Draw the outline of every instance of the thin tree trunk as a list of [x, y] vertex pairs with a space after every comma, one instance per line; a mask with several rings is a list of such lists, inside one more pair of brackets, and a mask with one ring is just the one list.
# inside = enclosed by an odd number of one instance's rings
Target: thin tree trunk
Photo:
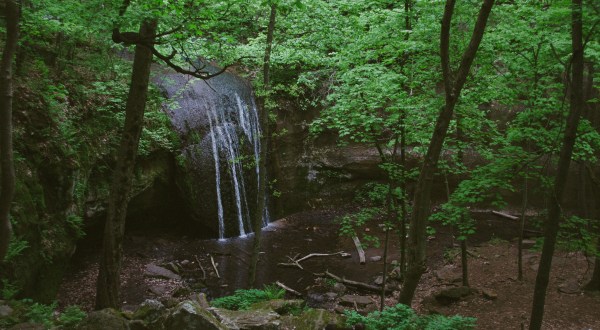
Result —
[[[594, 264], [594, 269], [590, 280], [584, 287], [585, 290], [590, 291], [600, 291], [600, 222], [600, 203], [596, 203], [592, 207], [592, 214], [595, 214], [594, 218], [596, 219], [597, 224], [597, 235], [596, 252]], [[590, 179], [591, 187], [591, 196], [594, 201], [598, 201], [600, 198], [600, 181], [595, 176], [590, 167], [587, 167], [588, 177]]]
[[460, 65], [456, 75], [456, 79], [452, 79], [452, 74], [449, 63], [450, 25], [456, 0], [447, 0], [442, 21], [441, 40], [441, 58], [446, 96], [445, 104], [438, 117], [430, 144], [422, 166], [414, 197], [414, 205], [410, 225], [409, 235], [408, 262], [405, 281], [399, 298], [399, 302], [407, 305], [411, 304], [416, 289], [420, 279], [426, 268], [426, 229], [430, 208], [430, 198], [433, 178], [446, 134], [456, 103], [466, 80], [484, 32], [488, 17], [495, 0], [484, 0], [478, 16], [470, 42], [462, 56]]
[[406, 269], [406, 236], [407, 202], [407, 198], [406, 157], [406, 136], [405, 121], [405, 117], [403, 114], [402, 118], [401, 137], [400, 141], [401, 159], [400, 158], [401, 166], [401, 191], [400, 205], [401, 209], [400, 238], [400, 271], [403, 276]]
[[[153, 56], [150, 47], [137, 44], [135, 48], [132, 77], [125, 110], [126, 114], [124, 128], [122, 134], [112, 181], [104, 233], [103, 248], [100, 262], [97, 286], [96, 308], [100, 309], [108, 307], [117, 308], [120, 304], [119, 296], [120, 274], [122, 259], [122, 244], [125, 227], [125, 221], [134, 168], [143, 124], [143, 120], [147, 97], [151, 65]], [[144, 21], [141, 25], [139, 35], [142, 39], [147, 40], [156, 34], [157, 21]]]
[[12, 229], [10, 219], [10, 212], [15, 190], [15, 175], [13, 157], [12, 123], [13, 97], [12, 67], [18, 41], [19, 35], [20, 2], [13, 0], [5, 0], [6, 28], [6, 40], [0, 66], [0, 175], [0, 261], [4, 260], [8, 250]]
[[[468, 263], [467, 238], [467, 234], [461, 233], [459, 234], [465, 238], [460, 241], [461, 255], [461, 259], [462, 281], [463, 286], [469, 287], [468, 270]], [[462, 147], [463, 138], [462, 121], [462, 117], [458, 112], [456, 115], [456, 137], [458, 145], [457, 148], [457, 161], [459, 166], [462, 166], [464, 159], [464, 153]], [[466, 220], [463, 214], [458, 221], [463, 222]]]
[[462, 239], [460, 243], [461, 251], [461, 257], [462, 279], [462, 285], [467, 287], [471, 286], [469, 285], [468, 274], [468, 254], [466, 237], [463, 241]]
[[270, 7], [270, 14], [265, 51], [263, 62], [263, 81], [264, 95], [259, 98], [259, 103], [261, 135], [261, 147], [259, 161], [258, 203], [257, 210], [253, 223], [254, 238], [253, 243], [253, 251], [250, 270], [249, 283], [251, 287], [255, 287], [257, 266], [259, 258], [261, 235], [265, 205], [266, 191], [266, 165], [268, 154], [268, 143], [269, 127], [267, 101], [270, 88], [270, 63], [273, 39], [276, 21], [276, 15], [277, 7], [273, 2]]
[[548, 201], [549, 207], [547, 220], [544, 232], [544, 241], [534, 292], [531, 317], [529, 330], [541, 330], [543, 317], [546, 292], [550, 276], [551, 264], [556, 242], [561, 214], [561, 207], [574, 144], [576, 139], [577, 129], [583, 104], [583, 60], [582, 27], [582, 5], [581, 0], [572, 0], [572, 44], [573, 54], [572, 63], [570, 109], [566, 124], [562, 147], [560, 152], [557, 171], [554, 183], [554, 190]]
[[523, 195], [521, 211], [521, 216], [519, 228], [518, 247], [518, 280], [521, 281], [523, 280], [523, 247], [524, 233], [524, 229], [526, 218], [526, 213], [528, 201], [528, 171], [529, 167], [526, 165], [525, 169], [525, 173], [523, 187]]
[[[399, 203], [401, 208], [400, 237], [400, 271], [403, 277], [406, 269], [406, 239], [407, 231], [406, 233], [407, 219], [407, 189], [406, 166], [406, 110], [404, 110], [400, 118], [401, 122], [400, 132], [401, 170], [401, 188], [402, 192]], [[404, 39], [408, 42], [412, 29], [412, 22], [411, 18], [412, 6], [412, 0], [404, 0], [405, 24], [405, 30], [407, 31]], [[413, 94], [411, 89], [409, 95]]]
[[[389, 245], [389, 232], [392, 227], [388, 227], [384, 222], [385, 235], [384, 242], [383, 264], [382, 285], [380, 297], [380, 310], [382, 311], [385, 306], [385, 297], [387, 277], [387, 260]], [[388, 173], [388, 189], [386, 201], [386, 205], [387, 221], [390, 225], [394, 223], [397, 218], [397, 212], [395, 209], [394, 204], [393, 191], [395, 190], [396, 186], [393, 179], [392, 173]], [[392, 154], [390, 158], [390, 163], [395, 164], [398, 144], [398, 136], [396, 136]], [[383, 154], [381, 154], [382, 162], [385, 162], [385, 158]], [[381, 148], [377, 147], [380, 151]]]

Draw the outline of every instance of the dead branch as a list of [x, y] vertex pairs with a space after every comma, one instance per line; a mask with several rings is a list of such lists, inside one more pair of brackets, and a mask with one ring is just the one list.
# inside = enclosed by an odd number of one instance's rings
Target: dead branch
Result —
[[303, 295], [299, 292], [291, 288], [290, 288], [282, 283], [278, 281], [276, 281], [275, 284], [283, 289], [288, 292], [297, 296], [301, 296]]
[[217, 278], [220, 278], [220, 276], [217, 268], [213, 257], [209, 254], [211, 262], [211, 263], [216, 274]]
[[365, 254], [361, 244], [360, 241], [357, 236], [353, 236], [352, 238], [357, 250], [359, 257], [360, 264], [365, 264], [366, 262]]
[[199, 267], [202, 272], [203, 275], [202, 279], [205, 280], [206, 280], [206, 274], [205, 270], [202, 265], [197, 255], [194, 255], [195, 259], [197, 262]]
[[293, 257], [289, 257], [287, 258], [291, 261], [288, 263], [278, 263], [278, 266], [287, 267], [296, 267], [300, 269], [304, 269], [300, 264], [300, 262], [308, 259], [314, 257], [321, 257], [339, 255], [343, 256], [344, 252], [341, 251], [339, 252], [329, 254], [321, 253], [312, 253], [298, 259], [299, 254], [297, 254]]
[[[323, 276], [331, 278], [340, 283], [369, 291], [380, 293], [381, 291], [381, 287], [374, 285], [368, 284], [363, 282], [359, 282], [346, 279], [346, 278], [335, 275], [326, 270], [325, 273], [315, 274], [313, 275], [318, 276]], [[393, 290], [386, 286], [385, 291], [389, 293]]]
[[493, 214], [506, 218], [513, 220], [519, 220], [519, 217], [511, 215], [501, 212], [496, 211], [492, 211]]

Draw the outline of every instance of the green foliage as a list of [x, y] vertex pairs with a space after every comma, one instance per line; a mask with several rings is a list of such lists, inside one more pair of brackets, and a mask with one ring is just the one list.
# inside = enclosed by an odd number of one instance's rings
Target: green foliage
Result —
[[20, 290], [17, 286], [6, 279], [2, 279], [2, 289], [0, 293], [3, 300], [10, 300], [12, 299], [17, 295]]
[[568, 251], [580, 251], [592, 255], [597, 255], [600, 253], [597, 249], [598, 225], [598, 220], [587, 219], [576, 216], [567, 216], [569, 217], [564, 217], [560, 224], [560, 228], [558, 238], [558, 244], [564, 249]]
[[[358, 231], [362, 232], [365, 227], [369, 224], [377, 226], [376, 220], [381, 218], [383, 210], [379, 207], [366, 207], [368, 208], [363, 208], [358, 212], [346, 215], [339, 218], [337, 220], [340, 224], [339, 232], [341, 236], [351, 237], [358, 236]], [[362, 243], [364, 248], [370, 245], [372, 245], [378, 248], [380, 243], [378, 237], [366, 234], [362, 234], [361, 236], [363, 240]]]
[[387, 307], [381, 312], [378, 311], [370, 313], [366, 316], [362, 316], [355, 311], [344, 311], [347, 317], [346, 326], [352, 326], [358, 324], [363, 324], [367, 330], [462, 330], [475, 329], [475, 319], [461, 316], [455, 316], [449, 317], [440, 315], [428, 316], [418, 316], [410, 307], [401, 304], [391, 307]]
[[78, 323], [86, 317], [86, 313], [80, 309], [80, 307], [76, 305], [72, 305], [65, 308], [65, 309], [58, 318], [59, 324], [65, 327], [70, 328], [74, 327]]
[[30, 322], [42, 324], [49, 328], [53, 325], [54, 317], [54, 311], [57, 306], [57, 302], [54, 302], [50, 305], [46, 305], [38, 303], [34, 303], [29, 306], [29, 310], [26, 314]]
[[5, 258], [5, 261], [9, 262], [18, 256], [26, 249], [29, 247], [29, 242], [23, 239], [18, 238], [14, 235], [12, 235], [10, 240], [8, 249], [7, 254]]
[[66, 220], [68, 227], [72, 230], [75, 235], [77, 239], [82, 237], [85, 236], [85, 232], [83, 229], [84, 225], [83, 220], [83, 218], [77, 215], [72, 214], [67, 216]]
[[86, 317], [86, 313], [82, 311], [77, 305], [68, 306], [61, 314], [57, 309], [58, 305], [56, 301], [48, 305], [34, 302], [30, 299], [23, 299], [21, 300], [8, 300], [7, 302], [14, 310], [10, 317], [6, 318], [0, 319], [0, 327], [5, 328], [9, 328], [13, 325], [26, 322], [40, 324], [49, 329], [61, 328], [69, 329], [73, 328], [82, 320]]
[[286, 291], [274, 285], [264, 286], [263, 290], [255, 289], [241, 289], [235, 291], [234, 295], [218, 298], [211, 302], [211, 306], [233, 310], [244, 310], [249, 308], [252, 304], [263, 301], [283, 298]]

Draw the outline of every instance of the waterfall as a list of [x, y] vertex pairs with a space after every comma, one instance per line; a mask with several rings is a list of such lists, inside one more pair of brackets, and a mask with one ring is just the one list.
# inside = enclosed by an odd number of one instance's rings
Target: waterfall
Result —
[[[229, 73], [225, 73], [207, 81], [190, 79], [178, 74], [170, 74], [162, 78], [157, 84], [165, 91], [170, 101], [169, 107], [166, 111], [173, 125], [180, 135], [183, 143], [181, 155], [184, 160], [186, 172], [192, 171], [184, 183], [179, 185], [194, 210], [193, 217], [218, 231], [218, 238], [244, 236], [252, 231], [252, 222], [257, 213], [262, 214], [263, 225], [268, 224], [269, 218], [266, 196], [257, 196], [258, 184], [261, 176], [267, 174], [260, 171], [259, 160], [261, 149], [261, 132], [257, 107], [251, 90], [247, 82]], [[259, 198], [265, 198], [265, 210], [257, 210]]]

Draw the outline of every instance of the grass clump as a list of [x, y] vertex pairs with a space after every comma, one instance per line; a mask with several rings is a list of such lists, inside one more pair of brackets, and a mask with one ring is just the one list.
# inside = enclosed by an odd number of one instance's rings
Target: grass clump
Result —
[[274, 285], [267, 285], [262, 290], [258, 289], [244, 289], [236, 290], [234, 295], [218, 298], [212, 301], [212, 306], [232, 310], [244, 310], [249, 309], [250, 306], [255, 303], [264, 301], [283, 298], [285, 294], [284, 290]]
[[363, 324], [367, 330], [467, 330], [474, 329], [475, 325], [475, 319], [466, 317], [458, 316], [447, 317], [442, 315], [426, 316], [418, 316], [410, 307], [401, 304], [392, 307], [388, 307], [383, 310], [370, 313], [366, 316], [362, 316], [355, 311], [346, 311], [345, 314], [347, 318], [346, 325], [350, 327], [357, 324]]

